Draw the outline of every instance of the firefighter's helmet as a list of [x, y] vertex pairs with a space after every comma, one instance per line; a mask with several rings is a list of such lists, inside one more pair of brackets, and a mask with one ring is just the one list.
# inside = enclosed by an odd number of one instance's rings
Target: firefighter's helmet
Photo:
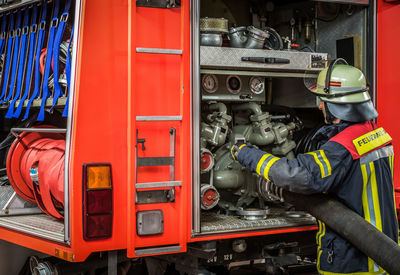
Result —
[[358, 69], [352, 66], [348, 65], [346, 61], [342, 59], [337, 59], [326, 68], [320, 72], [315, 82], [308, 82], [307, 88], [325, 102], [327, 111], [331, 113], [333, 116], [345, 121], [354, 122], [359, 122], [371, 120], [377, 117], [378, 114], [372, 103], [365, 77], [363, 73]]

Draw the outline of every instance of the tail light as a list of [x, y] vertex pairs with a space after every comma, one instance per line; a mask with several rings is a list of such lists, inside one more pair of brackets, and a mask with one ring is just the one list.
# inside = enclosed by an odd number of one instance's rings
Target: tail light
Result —
[[83, 164], [83, 224], [84, 238], [86, 241], [110, 238], [112, 236], [113, 214], [113, 191], [112, 186], [111, 165], [107, 163], [92, 163], [88, 164]]

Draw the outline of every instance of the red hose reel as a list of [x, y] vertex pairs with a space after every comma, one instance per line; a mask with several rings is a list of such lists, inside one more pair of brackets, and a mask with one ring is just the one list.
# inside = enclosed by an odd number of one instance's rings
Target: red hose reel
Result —
[[[7, 158], [7, 172], [10, 183], [18, 195], [29, 202], [36, 203], [42, 211], [49, 215], [59, 219], [63, 219], [64, 191], [65, 135], [61, 134], [37, 132], [22, 132], [10, 147]], [[37, 181], [32, 179], [31, 172], [37, 173]]]

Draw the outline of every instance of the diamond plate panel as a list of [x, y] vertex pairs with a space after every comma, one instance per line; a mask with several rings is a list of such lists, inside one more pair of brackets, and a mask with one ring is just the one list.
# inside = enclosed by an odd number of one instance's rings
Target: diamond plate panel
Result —
[[[336, 40], [344, 38], [347, 36], [351, 36], [358, 35], [362, 37], [366, 37], [366, 33], [365, 26], [366, 10], [356, 10], [352, 16], [349, 16], [345, 14], [340, 14], [334, 23], [330, 22], [317, 21], [317, 26], [316, 33], [318, 38], [317, 51], [330, 52], [333, 58], [337, 58], [336, 53]], [[361, 53], [364, 59], [363, 62], [365, 62], [365, 41], [363, 41], [361, 51]]]
[[279, 216], [279, 212], [271, 211], [271, 213], [267, 219], [250, 221], [252, 220], [243, 220], [237, 216], [233, 216], [223, 215], [212, 213], [206, 213], [202, 215], [201, 222], [201, 231], [204, 235], [204, 233], [221, 233], [232, 232], [242, 230], [269, 229], [298, 226], [315, 225], [316, 223], [316, 219], [310, 215], [300, 218], [286, 218]]
[[0, 226], [25, 233], [59, 242], [64, 242], [64, 226], [63, 222], [55, 219], [44, 214], [37, 214], [35, 215], [14, 216], [8, 217], [0, 217]]
[[9, 185], [7, 186], [0, 186], [0, 209], [3, 209], [6, 204], [9, 200], [13, 194], [14, 192], [13, 188]]
[[0, 186], [0, 215], [3, 214], [3, 210], [7, 205], [7, 209], [14, 209], [33, 208], [37, 208], [37, 205], [26, 201], [21, 198], [17, 193], [15, 197], [14, 197], [8, 205], [7, 204], [12, 197], [14, 193], [14, 191], [11, 185], [7, 185], [3, 186]]
[[38, 215], [15, 216], [13, 217], [1, 218], [1, 220], [5, 220], [12, 221], [19, 224], [24, 225], [28, 227], [34, 227], [38, 230], [48, 231], [49, 232], [58, 233], [63, 235], [64, 227], [63, 223], [58, 220], [51, 217], [45, 214], [40, 214]]
[[[282, 71], [288, 72], [320, 71], [322, 68], [312, 68], [312, 57], [318, 57], [324, 60], [328, 59], [328, 54], [322, 53], [297, 52], [291, 51], [282, 51], [266, 50], [250, 49], [219, 47], [214, 47], [202, 46], [200, 50], [200, 64], [201, 68], [233, 69], [246, 70]], [[251, 62], [242, 61], [241, 57], [261, 57], [284, 58], [290, 60], [290, 64], [270, 64]]]

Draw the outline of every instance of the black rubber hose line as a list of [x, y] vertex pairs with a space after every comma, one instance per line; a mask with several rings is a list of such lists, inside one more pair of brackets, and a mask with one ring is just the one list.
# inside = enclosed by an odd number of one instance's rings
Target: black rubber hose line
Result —
[[400, 246], [395, 242], [356, 213], [331, 196], [322, 194], [312, 195], [306, 195], [284, 191], [283, 196], [286, 202], [295, 205], [297, 210], [303, 210], [309, 213], [318, 219], [322, 221], [339, 235], [347, 240], [367, 256], [371, 258], [388, 273], [392, 275], [400, 274]]

